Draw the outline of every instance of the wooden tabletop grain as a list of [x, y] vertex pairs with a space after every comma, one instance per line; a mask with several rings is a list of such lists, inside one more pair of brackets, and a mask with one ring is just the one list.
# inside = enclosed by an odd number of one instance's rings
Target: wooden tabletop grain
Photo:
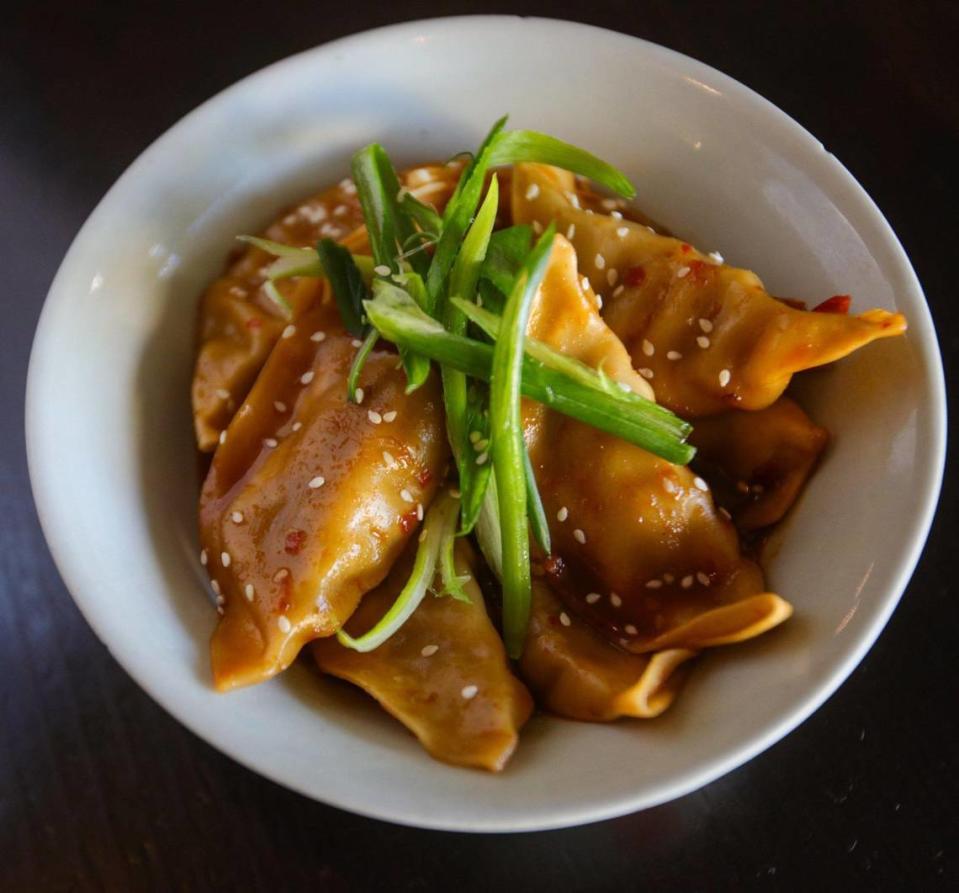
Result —
[[[959, 867], [959, 670], [959, 587], [955, 584], [958, 487], [948, 474], [937, 522], [908, 592], [880, 640], [842, 689], [798, 730], [749, 764], [695, 794], [643, 813], [578, 829], [525, 835], [475, 836], [404, 829], [361, 818], [304, 799], [254, 775], [195, 738], [139, 690], [87, 628], [61, 582], [39, 530], [28, 484], [23, 434], [24, 382], [30, 342], [48, 285], [72, 238], [103, 193], [143, 148], [201, 100], [267, 63], [337, 37], [389, 22], [476, 9], [465, 3], [227, 3], [36, 3], [7, 8], [0, 34], [0, 251], [4, 276], [0, 364], [0, 890], [484, 890], [955, 889]], [[846, 164], [884, 211], [912, 258], [933, 309], [950, 381], [959, 355], [959, 318], [956, 276], [959, 206], [959, 5], [953, 2], [666, 2], [489, 4], [481, 11], [547, 15], [587, 21], [650, 39], [711, 64], [760, 92], [803, 124]]]

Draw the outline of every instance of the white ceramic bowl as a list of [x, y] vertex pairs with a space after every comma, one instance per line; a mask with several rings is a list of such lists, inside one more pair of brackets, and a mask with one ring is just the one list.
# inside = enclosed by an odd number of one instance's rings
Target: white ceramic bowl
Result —
[[[29, 375], [27, 425], [31, 477], [44, 531], [62, 575], [87, 620], [122, 665], [161, 705], [197, 734], [250, 768], [308, 796], [363, 814], [424, 827], [481, 831], [537, 829], [582, 823], [659, 804], [717, 778], [770, 746], [815, 710], [853, 670], [887, 621], [917, 561], [937, 498], [944, 456], [944, 389], [936, 339], [921, 289], [899, 242], [869, 197], [819, 142], [757, 94], [702, 64], [631, 37], [563, 21], [482, 17], [417, 22], [365, 33], [289, 58], [240, 82], [191, 113], [148, 149], [110, 190], [78, 235], [50, 290], [35, 342]], [[796, 605], [795, 619], [771, 635], [703, 658], [674, 708], [658, 721], [596, 725], [534, 717], [507, 772], [496, 777], [434, 763], [405, 730], [361, 695], [297, 666], [273, 682], [227, 695], [213, 693], [206, 647], [216, 617], [204, 595], [195, 528], [196, 472], [188, 403], [197, 294], [219, 272], [235, 233], [257, 230], [286, 203], [346, 174], [351, 151], [374, 138], [387, 146], [398, 163], [441, 157], [476, 144], [491, 122], [506, 111], [515, 125], [555, 133], [612, 161], [634, 178], [643, 210], [704, 247], [759, 272], [772, 293], [815, 299], [851, 291], [857, 307], [900, 309], [911, 322], [907, 337], [877, 344], [804, 381], [806, 408], [835, 434], [835, 443], [784, 530], [768, 570], [771, 585]]]

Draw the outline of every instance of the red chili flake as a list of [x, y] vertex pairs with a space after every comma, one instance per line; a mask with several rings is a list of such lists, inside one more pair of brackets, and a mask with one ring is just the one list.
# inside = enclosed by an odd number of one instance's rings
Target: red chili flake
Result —
[[681, 252], [684, 254], [688, 254], [692, 250], [690, 245], [685, 243], [684, 242], [681, 246]]
[[559, 576], [565, 571], [565, 563], [561, 556], [551, 554], [544, 559], [543, 564], [543, 568], [546, 573], [551, 576]]
[[635, 287], [640, 285], [646, 280], [646, 272], [642, 266], [636, 266], [628, 269], [623, 278], [623, 283], [629, 287]]
[[418, 520], [417, 512], [415, 509], [406, 513], [400, 517], [399, 522], [401, 529], [404, 534], [410, 533], [415, 527]]
[[430, 483], [433, 478], [433, 474], [429, 468], [423, 467], [416, 475], [416, 480], [421, 486], [425, 487]]
[[691, 260], [688, 264], [690, 271], [690, 276], [695, 279], [703, 279], [707, 278], [713, 268], [712, 265], [700, 260]]
[[255, 330], [262, 328], [262, 320], [257, 317], [252, 317], [246, 321], [246, 325], [248, 329]]
[[847, 294], [841, 294], [832, 296], [815, 307], [812, 312], [831, 313], [844, 315], [849, 313], [851, 302], [851, 296]]
[[307, 535], [305, 531], [301, 530], [292, 530], [286, 536], [284, 549], [287, 554], [294, 555], [298, 554], [307, 540]]

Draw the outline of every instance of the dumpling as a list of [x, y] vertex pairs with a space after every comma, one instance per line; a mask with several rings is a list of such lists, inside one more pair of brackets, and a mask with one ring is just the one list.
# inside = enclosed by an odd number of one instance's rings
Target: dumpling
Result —
[[783, 393], [794, 373], [838, 359], [873, 340], [900, 334], [907, 328], [903, 315], [875, 309], [858, 316], [803, 311], [768, 296], [756, 274], [718, 263], [683, 241], [654, 233], [639, 223], [594, 213], [573, 206], [575, 180], [571, 174], [543, 165], [516, 165], [511, 182], [514, 221], [544, 225], [555, 219], [560, 233], [570, 232], [584, 274], [603, 299], [603, 318], [628, 349], [637, 368], [645, 370], [659, 402], [680, 415], [691, 419], [735, 408], [754, 410], [768, 407]]
[[214, 681], [219, 690], [259, 682], [286, 668], [307, 640], [332, 634], [352, 613], [363, 594], [381, 582], [409, 539], [443, 474], [448, 455], [440, 391], [435, 374], [413, 394], [405, 394], [406, 380], [394, 353], [376, 348], [370, 355], [360, 380], [365, 393], [362, 406], [346, 402], [346, 375], [356, 351], [354, 339], [341, 328], [336, 308], [327, 300], [306, 311], [277, 343], [245, 402], [236, 413], [214, 458], [202, 491], [200, 506], [201, 545], [222, 614], [211, 644]]
[[611, 644], [592, 627], [578, 619], [571, 619], [564, 606], [543, 582], [534, 579], [530, 622], [524, 651], [520, 661], [522, 676], [542, 706], [558, 715], [582, 721], [610, 721], [621, 717], [650, 718], [657, 716], [670, 706], [681, 684], [686, 662], [697, 654], [693, 650], [677, 648], [646, 655], [631, 654]]
[[[201, 452], [214, 451], [218, 438], [246, 396], [266, 358], [287, 323], [263, 288], [266, 269], [275, 258], [251, 245], [240, 252], [223, 276], [210, 285], [201, 300], [199, 324], [199, 347], [192, 386], [195, 435]], [[369, 245], [355, 186], [348, 177], [332, 188], [301, 203], [272, 224], [263, 235], [270, 240], [299, 247], [314, 247], [321, 237], [339, 241], [356, 254], [369, 254]], [[461, 167], [460, 163], [445, 165], [423, 165], [404, 172], [399, 179], [416, 198], [442, 209], [455, 187]], [[310, 279], [289, 279], [275, 284], [293, 308], [293, 320], [313, 303], [316, 291], [326, 285]]]
[[[487, 615], [482, 593], [475, 581], [471, 551], [463, 540], [457, 543], [455, 557], [458, 573], [471, 576], [464, 586], [470, 603], [428, 593], [406, 623], [389, 639], [371, 652], [361, 653], [342, 646], [334, 637], [315, 641], [311, 649], [320, 670], [359, 685], [415, 734], [430, 755], [449, 763], [495, 771], [503, 769], [518, 742], [518, 731], [532, 713], [532, 699], [523, 684], [512, 674], [500, 636]], [[383, 584], [367, 594], [346, 628], [352, 635], [359, 635], [374, 625], [390, 607], [409, 576], [412, 555], [408, 551]]]
[[690, 441], [698, 449], [695, 464], [709, 484], [720, 504], [730, 512], [738, 528], [744, 531], [754, 531], [776, 523], [783, 517], [797, 499], [829, 439], [828, 431], [811, 421], [804, 411], [790, 398], [782, 397], [768, 408], [754, 412], [732, 411], [696, 421]]
[[[539, 490], [550, 524], [553, 553], [542, 562], [543, 580], [577, 614], [627, 651], [644, 654], [670, 648], [698, 649], [747, 639], [775, 626], [791, 615], [790, 605], [778, 596], [765, 591], [761, 568], [741, 555], [736, 529], [717, 509], [707, 484], [687, 468], [671, 464], [619, 438], [598, 431], [540, 405], [524, 403], [524, 431]], [[618, 357], [624, 349], [614, 337], [592, 342], [579, 334], [589, 330], [582, 318], [593, 315], [592, 327], [603, 326], [591, 297], [582, 291], [571, 244], [560, 235], [530, 317], [528, 334], [594, 366], [606, 357], [603, 367], [611, 377], [637, 390], [642, 379]]]

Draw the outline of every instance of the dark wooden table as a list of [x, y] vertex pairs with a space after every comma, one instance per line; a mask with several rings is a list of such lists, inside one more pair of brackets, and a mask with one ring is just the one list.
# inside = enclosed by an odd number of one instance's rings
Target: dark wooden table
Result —
[[[73, 236], [104, 191], [145, 146], [198, 103], [235, 80], [279, 58], [345, 34], [393, 21], [471, 9], [465, 4], [264, 3], [35, 3], [8, 12], [0, 36], [0, 211], [3, 288], [0, 468], [0, 891], [90, 890], [651, 889], [955, 889], [959, 872], [959, 705], [956, 477], [947, 478], [936, 526], [904, 600], [874, 649], [837, 695], [797, 731], [748, 765], [692, 796], [644, 813], [575, 830], [489, 837], [410, 830], [363, 819], [301, 798], [242, 769], [179, 726], [136, 687], [87, 628], [60, 581], [38, 527], [27, 480], [22, 430], [24, 379], [30, 342], [47, 287]], [[489, 4], [486, 9], [586, 20], [653, 40], [708, 62], [759, 91], [812, 131], [845, 163], [883, 209], [913, 259], [936, 318], [950, 380], [959, 357], [956, 264], [959, 241], [959, 5], [953, 2], [758, 3], [648, 2], [617, 5], [597, 0], [589, 4]]]

